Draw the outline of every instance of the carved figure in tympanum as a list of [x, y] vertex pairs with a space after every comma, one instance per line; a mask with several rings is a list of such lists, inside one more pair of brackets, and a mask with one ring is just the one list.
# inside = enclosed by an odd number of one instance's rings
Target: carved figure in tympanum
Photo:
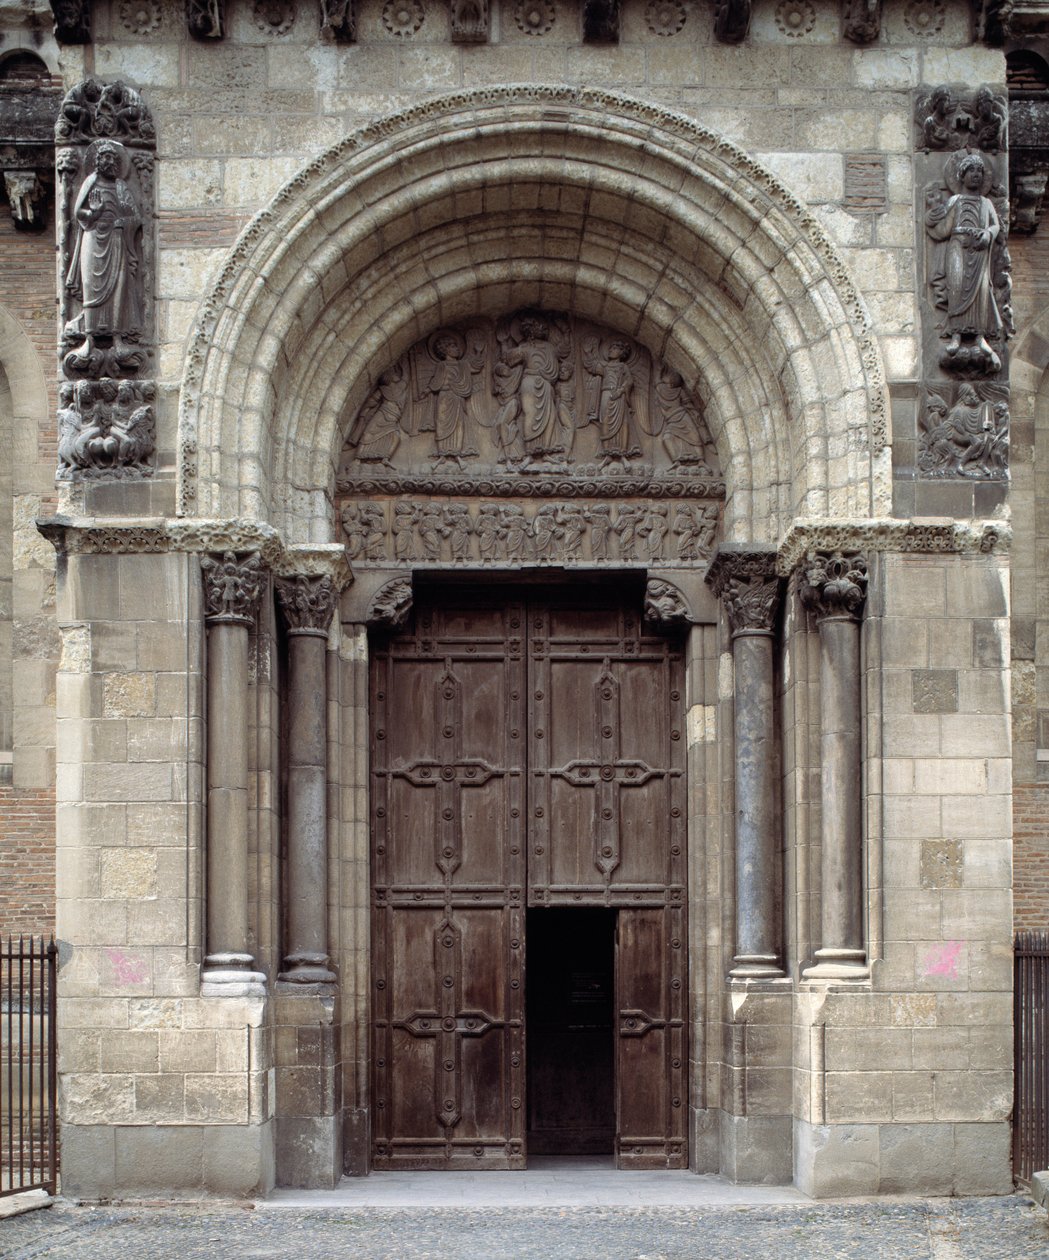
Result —
[[707, 472], [712, 472], [705, 458], [704, 426], [701, 411], [689, 393], [680, 374], [663, 364], [654, 390], [655, 402], [655, 428], [671, 461], [671, 468], [690, 465]]
[[469, 441], [474, 414], [468, 406], [478, 386], [478, 376], [485, 367], [485, 345], [476, 335], [469, 342], [460, 334], [452, 330], [440, 330], [429, 339], [428, 348], [433, 365], [417, 396], [418, 401], [432, 399], [431, 419], [422, 426], [434, 432], [433, 453], [436, 467], [447, 461], [462, 469], [464, 457], [477, 455], [477, 450]]
[[356, 447], [357, 457], [362, 463], [377, 462], [392, 468], [391, 462], [401, 442], [408, 396], [408, 385], [403, 362], [399, 361], [380, 375], [378, 383], [359, 412], [350, 431], [349, 441]]
[[564, 386], [571, 382], [570, 343], [567, 325], [535, 314], [500, 322], [495, 333], [501, 350], [494, 372], [494, 391], [501, 404], [493, 425], [501, 450], [500, 461], [513, 466], [526, 459], [567, 459], [571, 453], [575, 428]]
[[602, 450], [601, 465], [638, 458], [643, 454], [635, 438], [636, 411], [644, 402], [644, 393], [639, 387], [633, 364], [636, 357], [634, 344], [622, 337], [612, 337], [603, 346], [596, 337], [584, 339], [582, 359], [587, 373], [587, 423], [597, 423]]

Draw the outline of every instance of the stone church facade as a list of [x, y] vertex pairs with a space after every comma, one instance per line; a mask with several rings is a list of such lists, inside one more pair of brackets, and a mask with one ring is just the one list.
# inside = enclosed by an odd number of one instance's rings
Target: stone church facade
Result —
[[78, 1196], [249, 1195], [388, 1168], [522, 1168], [542, 1152], [607, 1152], [624, 1168], [689, 1168], [745, 1181], [794, 1182], [809, 1194], [1008, 1192], [1011, 1181], [1013, 887], [1031, 926], [1046, 912], [1044, 491], [1049, 295], [1038, 225], [1049, 150], [1049, 9], [940, 0], [678, 0], [118, 3], [0, 6], [0, 108], [18, 142], [6, 150], [0, 343], [7, 451], [3, 638], [11, 773], [0, 802], [14, 889], [55, 813], [63, 1188]]

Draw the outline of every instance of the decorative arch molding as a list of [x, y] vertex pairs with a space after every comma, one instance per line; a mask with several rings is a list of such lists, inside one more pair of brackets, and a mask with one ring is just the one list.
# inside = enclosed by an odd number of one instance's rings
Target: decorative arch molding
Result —
[[701, 399], [727, 482], [726, 537], [776, 539], [795, 517], [887, 515], [889, 499], [886, 393], [880, 355], [865, 306], [838, 251], [811, 213], [776, 177], [734, 145], [682, 115], [607, 91], [520, 86], [461, 93], [425, 103], [356, 131], [301, 171], [245, 229], [199, 313], [187, 359], [180, 400], [179, 502], [181, 513], [266, 519], [291, 542], [333, 538], [335, 469], [347, 428], [381, 373], [411, 345], [442, 325], [530, 305], [573, 312], [631, 335], [675, 370]]

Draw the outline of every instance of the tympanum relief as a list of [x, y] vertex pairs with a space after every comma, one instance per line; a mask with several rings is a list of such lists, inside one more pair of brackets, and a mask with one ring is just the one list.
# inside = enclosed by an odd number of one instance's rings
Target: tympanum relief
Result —
[[914, 112], [918, 227], [924, 257], [922, 302], [923, 382], [918, 411], [916, 471], [919, 477], [954, 478], [1005, 478], [1008, 464], [1008, 342], [1014, 331], [1011, 303], [1011, 264], [1008, 249], [1008, 201], [1007, 110], [1004, 94], [984, 85], [976, 90], [942, 85], [920, 92]]
[[60, 248], [60, 365], [64, 382], [60, 388], [59, 477], [149, 474], [154, 447], [153, 316], [153, 174], [156, 139], [152, 121], [139, 93], [123, 84], [87, 79], [66, 94], [56, 126]]
[[350, 425], [340, 468], [341, 520], [351, 559], [358, 565], [419, 564], [690, 563], [710, 555], [725, 491], [701, 406], [677, 372], [656, 360], [632, 338], [561, 313], [527, 310], [496, 320], [439, 329], [384, 371]]

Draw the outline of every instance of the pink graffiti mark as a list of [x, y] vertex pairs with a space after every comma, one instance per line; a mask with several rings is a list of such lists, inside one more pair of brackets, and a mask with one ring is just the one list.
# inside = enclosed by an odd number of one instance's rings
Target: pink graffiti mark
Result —
[[147, 977], [148, 971], [147, 964], [140, 958], [126, 956], [120, 949], [107, 949], [106, 956], [117, 982], [121, 984], [137, 984], [143, 982]]
[[958, 941], [951, 941], [934, 948], [925, 956], [923, 970], [923, 977], [943, 976], [950, 979], [958, 979], [960, 958], [964, 942]]

